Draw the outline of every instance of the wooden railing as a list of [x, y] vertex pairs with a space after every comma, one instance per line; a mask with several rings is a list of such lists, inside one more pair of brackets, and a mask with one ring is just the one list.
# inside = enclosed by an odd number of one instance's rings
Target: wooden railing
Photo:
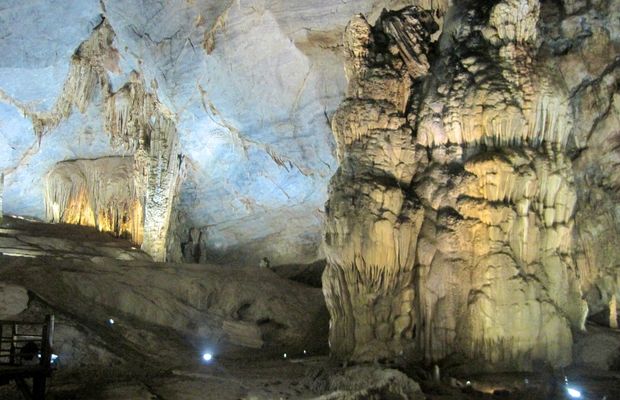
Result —
[[[44, 399], [45, 393], [46, 378], [51, 375], [52, 359], [52, 342], [54, 330], [54, 315], [47, 315], [44, 322], [9, 321], [0, 319], [0, 385], [14, 380], [26, 398], [40, 400]], [[28, 378], [33, 378], [32, 391], [24, 380]]]

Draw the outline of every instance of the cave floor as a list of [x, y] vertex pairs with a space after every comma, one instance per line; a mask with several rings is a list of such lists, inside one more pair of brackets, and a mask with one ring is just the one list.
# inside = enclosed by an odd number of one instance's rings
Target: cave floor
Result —
[[[48, 400], [99, 400], [148, 399], [152, 400], [245, 399], [311, 399], [328, 393], [328, 377], [340, 369], [325, 355], [291, 355], [285, 359], [281, 356], [257, 356], [254, 350], [248, 349], [229, 358], [217, 356], [207, 364], [174, 360], [172, 367], [132, 367], [132, 360], [128, 358], [129, 368], [84, 369], [76, 373], [63, 371], [61, 364], [49, 383]], [[429, 383], [415, 374], [408, 374], [420, 383], [427, 399], [434, 400], [463, 399], [525, 399], [540, 400], [567, 399], [566, 388], [562, 385], [563, 375], [568, 376], [571, 385], [581, 391], [583, 399], [598, 400], [620, 399], [620, 372], [583, 369], [566, 369], [553, 377], [548, 374], [495, 374], [459, 377], [460, 385], [470, 379], [470, 387], [457, 387], [447, 379], [440, 384]], [[129, 242], [95, 232], [90, 228], [33, 223], [25, 220], [6, 218], [0, 230], [0, 252], [7, 256], [26, 257], [51, 256], [65, 259], [77, 257], [89, 258], [103, 253], [118, 259], [148, 261], [148, 256], [138, 250]], [[13, 385], [0, 386], [0, 400], [23, 399]], [[550, 382], [559, 382], [555, 386]]]
[[[52, 400], [199, 400], [221, 400], [250, 399], [256, 400], [279, 399], [312, 399], [325, 393], [324, 374], [337, 369], [326, 356], [301, 359], [258, 359], [215, 360], [210, 364], [143, 375], [132, 379], [125, 378], [108, 378], [103, 372], [80, 376], [79, 382], [74, 376], [59, 374], [51, 379], [47, 399]], [[542, 374], [489, 374], [472, 377], [472, 389], [462, 389], [451, 387], [446, 381], [438, 386], [426, 381], [421, 383], [428, 400], [470, 399], [557, 400], [570, 398], [561, 383], [553, 390], [549, 378]], [[598, 400], [620, 399], [620, 374], [600, 371], [569, 369], [564, 372], [571, 378], [571, 386], [581, 391], [582, 399]], [[0, 387], [0, 398], [4, 400], [20, 400], [20, 395], [13, 386]], [[529, 389], [521, 385], [526, 376], [529, 381]]]
[[[53, 376], [49, 385], [47, 400], [84, 400], [157, 399], [161, 400], [184, 399], [226, 400], [231, 399], [309, 399], [318, 395], [311, 387], [312, 379], [308, 372], [315, 370], [316, 366], [325, 362], [324, 358], [308, 358], [302, 362], [282, 360], [258, 360], [248, 359], [231, 361], [213, 360], [210, 364], [162, 372], [152, 371], [132, 378], [127, 376], [121, 377], [109, 376], [103, 371], [94, 371], [77, 376], [59, 373]], [[13, 386], [0, 387], [0, 398], [6, 400], [17, 400], [22, 398]]]

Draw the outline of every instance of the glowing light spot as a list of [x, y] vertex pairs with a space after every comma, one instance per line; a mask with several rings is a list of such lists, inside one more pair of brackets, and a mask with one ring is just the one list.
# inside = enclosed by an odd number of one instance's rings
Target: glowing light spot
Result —
[[59, 358], [59, 356], [55, 354], [52, 354], [51, 357], [51, 361], [54, 362]]
[[284, 353], [283, 356], [283, 358], [287, 358], [287, 353]]
[[108, 322], [110, 325], [114, 325], [115, 324], [115, 320], [111, 318], [108, 320]]
[[581, 392], [573, 388], [569, 387], [567, 387], [567, 391], [568, 395], [572, 398], [581, 398], [582, 395]]
[[471, 381], [467, 380], [469, 381], [466, 381], [466, 385], [469, 386], [471, 386]]
[[212, 360], [213, 359], [213, 355], [211, 353], [205, 352], [207, 353], [203, 353], [202, 357], [203, 361], [208, 362]]
[[304, 355], [308, 353], [307, 352], [306, 350], [303, 350], [303, 353]]

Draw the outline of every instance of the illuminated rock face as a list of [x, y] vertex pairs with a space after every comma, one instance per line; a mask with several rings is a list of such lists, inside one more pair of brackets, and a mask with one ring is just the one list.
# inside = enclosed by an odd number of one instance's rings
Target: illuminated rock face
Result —
[[[144, 249], [160, 260], [181, 261], [191, 231], [200, 233], [202, 262], [257, 264], [265, 256], [273, 265], [320, 260], [321, 227], [328, 182], [338, 166], [329, 123], [346, 87], [341, 51], [342, 33], [351, 16], [361, 12], [374, 21], [383, 8], [401, 8], [403, 0], [365, 0], [339, 3], [331, 0], [289, 1], [154, 0], [134, 1], [66, 0], [60, 5], [48, 0], [5, 0], [0, 11], [1, 53], [7, 55], [0, 60], [0, 168], [6, 174], [5, 213], [45, 218], [43, 177], [60, 161], [134, 155], [137, 176], [150, 183], [144, 188], [145, 204]], [[424, 0], [425, 7], [447, 7], [445, 0]]]
[[[7, 213], [46, 218], [45, 177], [66, 161], [132, 157], [131, 176], [145, 215], [143, 247], [158, 260], [255, 264], [266, 256], [272, 265], [329, 258], [325, 289], [335, 317], [331, 336], [335, 353], [345, 358], [372, 359], [407, 353], [435, 360], [455, 350], [482, 360], [502, 360], [527, 368], [525, 353], [565, 365], [570, 328], [579, 329], [584, 311], [582, 295], [592, 312], [607, 311], [613, 295], [620, 299], [619, 152], [620, 101], [618, 91], [619, 1], [415, 1], [419, 8], [388, 12], [376, 23], [382, 9], [397, 10], [410, 3], [400, 0], [310, 1], [109, 0], [3, 0], [0, 15], [0, 148], [0, 176], [4, 173], [3, 210]], [[542, 344], [554, 330], [560, 343], [545, 347], [532, 341], [539, 329]], [[342, 41], [346, 23], [359, 12], [375, 27], [356, 17]], [[325, 219], [327, 246], [321, 251], [320, 227]], [[429, 15], [419, 10], [430, 10], [440, 30], [434, 34]], [[326, 209], [328, 183], [339, 163]], [[524, 322], [540, 318], [545, 321], [534, 328]], [[492, 311], [495, 321], [477, 317]]]
[[[565, 83], [557, 76], [554, 64], [541, 49], [537, 26], [541, 10], [538, 1], [503, 1], [493, 5], [462, 5], [447, 17], [441, 42], [432, 44], [421, 28], [426, 20], [418, 10], [410, 9], [384, 16], [371, 28], [362, 17], [353, 18], [345, 35], [349, 95], [334, 117], [333, 126], [342, 166], [331, 182], [324, 239], [328, 264], [324, 277], [324, 290], [332, 318], [330, 341], [333, 353], [344, 359], [361, 360], [379, 359], [401, 355], [433, 362], [457, 353], [480, 363], [483, 369], [530, 369], [540, 361], [556, 366], [571, 364], [572, 331], [583, 329], [588, 307], [582, 296], [583, 275], [575, 261], [575, 212], [578, 200], [572, 154], [575, 115]], [[416, 37], [394, 34], [395, 25], [403, 32], [416, 32]]]
[[107, 157], [93, 160], [75, 160], [58, 163], [47, 175], [46, 182], [45, 198], [47, 210], [47, 219], [52, 222], [60, 222], [97, 227], [101, 231], [112, 232], [119, 236], [126, 236], [135, 243], [141, 244], [143, 240], [143, 211], [144, 207], [140, 189], [136, 186], [134, 176], [134, 161], [132, 157]]
[[[49, 111], [38, 111], [5, 95], [5, 99], [31, 120], [34, 133], [39, 139], [54, 134], [60, 124], [71, 117], [74, 110], [85, 113], [92, 107], [97, 110], [102, 129], [116, 152], [129, 153], [134, 157], [110, 157], [62, 161], [49, 169], [44, 183], [46, 216], [49, 221], [71, 223], [97, 227], [101, 230], [130, 237], [135, 243], [140, 243], [155, 260], [162, 261], [166, 259], [166, 243], [174, 192], [176, 188], [180, 161], [176, 153], [177, 135], [174, 115], [158, 100], [157, 95], [145, 90], [143, 77], [133, 70], [124, 85], [115, 91], [109, 74], [120, 72], [118, 51], [114, 46], [115, 34], [107, 19], [102, 18], [89, 37], [80, 44], [73, 55], [61, 92]], [[31, 157], [39, 151], [31, 147], [24, 156]]]
[[[330, 339], [332, 351], [340, 357], [364, 360], [393, 357], [413, 344], [413, 332], [416, 316], [414, 308], [414, 267], [417, 238], [424, 219], [424, 210], [415, 192], [408, 189], [417, 167], [425, 165], [426, 152], [417, 150], [404, 113], [412, 82], [427, 72], [428, 64], [412, 61], [408, 64], [395, 54], [397, 48], [388, 46], [389, 36], [375, 37], [364, 17], [358, 16], [351, 21], [345, 32], [345, 43], [350, 97], [335, 114], [333, 124], [341, 166], [330, 183], [330, 199], [326, 206], [327, 220], [325, 238], [328, 266], [323, 276], [324, 293], [332, 316]], [[430, 36], [437, 27], [431, 16], [417, 8], [410, 8], [403, 15], [403, 21], [418, 23], [412, 37], [405, 36], [406, 44], [429, 43]], [[402, 20], [398, 16], [384, 15], [385, 24]], [[423, 59], [426, 55], [422, 52], [410, 55], [411, 60]]]

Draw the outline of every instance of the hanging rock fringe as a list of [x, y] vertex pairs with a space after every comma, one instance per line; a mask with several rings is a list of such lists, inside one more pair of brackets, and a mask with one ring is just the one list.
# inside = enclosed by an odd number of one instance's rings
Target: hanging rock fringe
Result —
[[130, 238], [134, 243], [141, 244], [143, 239], [143, 205], [136, 189], [133, 174], [133, 157], [106, 157], [92, 160], [75, 160], [58, 163], [46, 176], [45, 185], [45, 195], [46, 213], [48, 221], [83, 225], [95, 227], [101, 231], [112, 232], [117, 236]]

